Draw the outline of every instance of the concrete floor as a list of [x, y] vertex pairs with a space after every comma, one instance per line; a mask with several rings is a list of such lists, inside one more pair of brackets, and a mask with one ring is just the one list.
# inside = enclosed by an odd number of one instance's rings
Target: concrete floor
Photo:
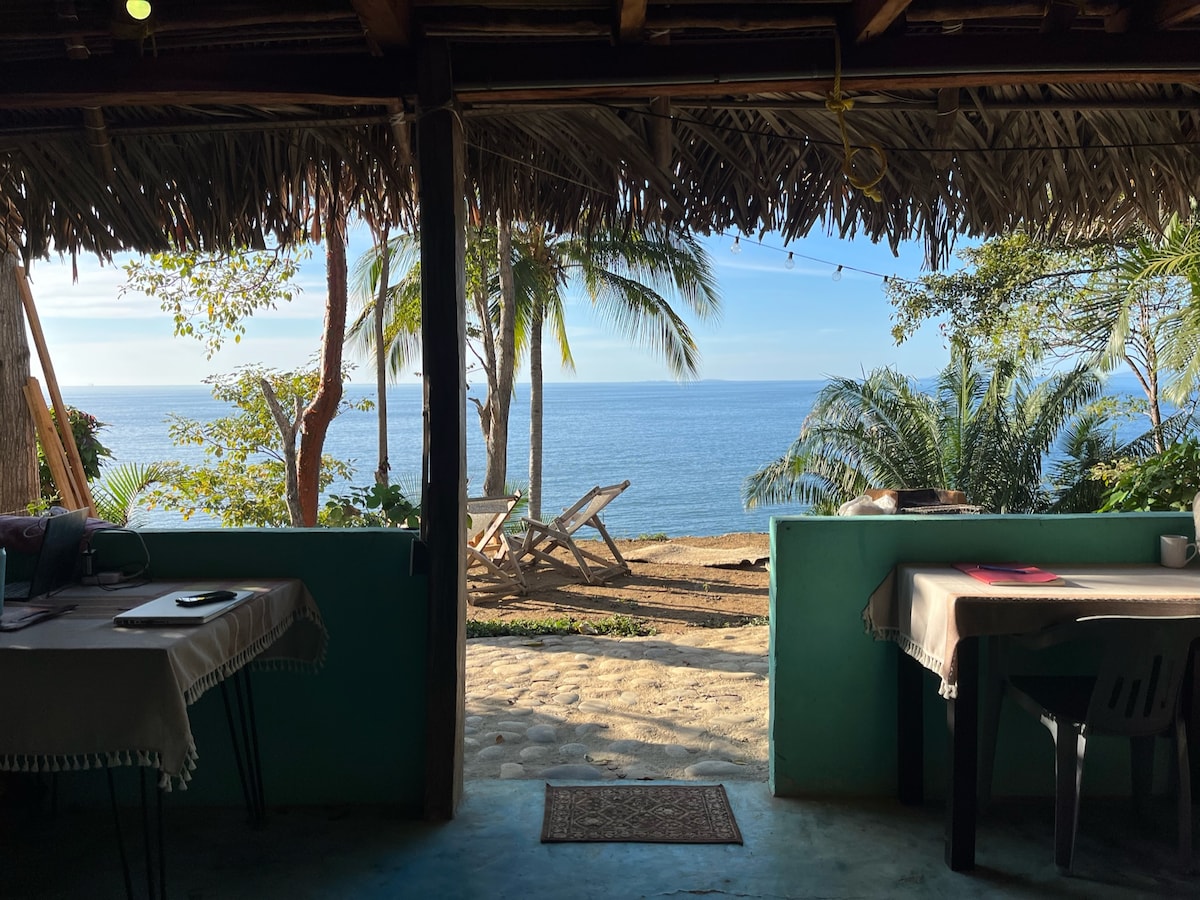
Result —
[[[530, 781], [472, 781], [455, 821], [438, 826], [399, 821], [376, 809], [273, 809], [263, 830], [249, 829], [242, 810], [167, 807], [168, 896], [193, 900], [238, 900], [242, 898], [479, 898], [489, 900], [572, 900], [706, 896], [747, 898], [916, 897], [1109, 897], [1200, 896], [1200, 878], [1182, 875], [1175, 864], [1170, 807], [1154, 810], [1155, 822], [1138, 824], [1130, 817], [1128, 801], [1084, 801], [1075, 877], [1060, 877], [1052, 862], [1052, 812], [1049, 800], [997, 803], [980, 824], [978, 867], [972, 874], [953, 874], [943, 865], [942, 814], [938, 805], [912, 811], [887, 801], [782, 800], [771, 797], [764, 783], [729, 783], [726, 787], [745, 845], [595, 844], [540, 844], [544, 784]], [[54, 818], [16, 823], [11, 809], [4, 814], [0, 856], [0, 898], [119, 898], [124, 896], [110, 818], [103, 810], [60, 810]], [[135, 867], [136, 896], [147, 896], [144, 878]]]

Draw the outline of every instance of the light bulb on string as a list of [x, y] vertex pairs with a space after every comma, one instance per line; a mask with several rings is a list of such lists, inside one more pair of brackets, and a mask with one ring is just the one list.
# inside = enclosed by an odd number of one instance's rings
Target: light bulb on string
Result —
[[151, 3], [146, 0], [126, 0], [125, 7], [127, 12], [131, 18], [140, 21], [147, 19], [150, 15], [152, 11]]
[[740, 236], [735, 236], [734, 241], [730, 248], [730, 252], [735, 255], [740, 254], [742, 249], [740, 243]]
[[792, 251], [789, 251], [786, 259], [784, 263], [786, 269], [790, 270], [794, 269], [795, 265], [794, 255]]
[[832, 275], [832, 279], [834, 282], [838, 282], [842, 279], [843, 265], [838, 265], [836, 269]]

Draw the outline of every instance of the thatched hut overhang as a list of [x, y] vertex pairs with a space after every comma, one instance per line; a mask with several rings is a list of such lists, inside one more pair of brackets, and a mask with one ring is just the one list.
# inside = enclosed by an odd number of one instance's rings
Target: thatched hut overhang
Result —
[[[130, 18], [119, 0], [10, 0], [0, 44], [0, 220], [26, 254], [157, 249], [171, 242], [200, 246], [302, 239], [311, 230], [310, 207], [331, 162], [350, 168], [354, 202], [400, 224], [415, 219], [413, 143], [420, 115], [419, 71], [433, 46], [446, 47], [453, 103], [464, 124], [466, 185], [482, 207], [535, 217], [564, 228], [620, 217], [658, 218], [703, 230], [777, 231], [790, 240], [818, 227], [885, 241], [924, 240], [932, 261], [943, 261], [956, 235], [986, 235], [1020, 223], [1054, 234], [1118, 233], [1189, 208], [1200, 172], [1200, 2], [1103, 0], [979, 4], [937, 0], [820, 0], [758, 3], [542, 0], [260, 0], [230, 5], [158, 0], [143, 23]], [[878, 201], [853, 188], [846, 171], [847, 143], [858, 183], [881, 177]], [[853, 102], [841, 121], [826, 103], [834, 92]]]

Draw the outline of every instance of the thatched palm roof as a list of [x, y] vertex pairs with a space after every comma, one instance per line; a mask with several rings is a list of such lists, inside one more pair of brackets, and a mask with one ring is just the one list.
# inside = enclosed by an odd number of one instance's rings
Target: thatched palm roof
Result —
[[[356, 201], [397, 222], [414, 217], [412, 151], [420, 70], [432, 42], [446, 42], [466, 132], [469, 179], [482, 204], [570, 228], [587, 209], [591, 221], [629, 215], [683, 222], [699, 229], [778, 230], [791, 239], [817, 227], [889, 241], [923, 239], [934, 259], [943, 258], [954, 234], [989, 234], [1021, 222], [1054, 233], [1116, 232], [1190, 208], [1200, 176], [1200, 2], [1113, 0], [979, 4], [950, 0], [763, 0], [757, 3], [639, 0], [250, 0], [237, 4], [153, 0], [154, 13], [144, 25], [127, 18], [120, 0], [7, 0], [0, 38], [0, 227], [28, 253], [159, 249], [171, 241], [197, 247], [296, 239], [310, 231], [312, 202], [329, 189], [330, 172], [344, 165]], [[845, 114], [846, 137], [855, 148], [878, 144], [886, 161], [878, 202], [849, 184], [839, 118], [825, 105], [839, 75], [841, 92], [855, 103]], [[882, 170], [875, 150], [857, 153], [856, 178], [869, 182]]]

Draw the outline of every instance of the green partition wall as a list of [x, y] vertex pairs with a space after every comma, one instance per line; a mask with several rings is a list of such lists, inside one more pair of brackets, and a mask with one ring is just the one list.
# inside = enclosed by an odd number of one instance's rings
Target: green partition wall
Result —
[[[318, 604], [330, 636], [325, 666], [317, 673], [267, 670], [253, 675], [267, 802], [272, 806], [291, 804], [384, 803], [415, 817], [422, 813], [424, 786], [426, 627], [426, 579], [410, 575], [410, 555], [416, 532], [396, 529], [224, 529], [207, 531], [164, 530], [140, 532], [150, 556], [151, 576], [162, 579], [296, 577], [305, 583]], [[174, 803], [237, 804], [241, 798], [219, 689], [206, 693], [190, 710], [200, 760], [189, 789], [173, 798]], [[135, 536], [128, 533], [100, 533], [94, 540], [101, 568], [135, 564], [142, 552]]]
[[[1193, 534], [1191, 515], [1170, 513], [1050, 516], [933, 516], [793, 517], [773, 519], [771, 530], [771, 779], [773, 792], [779, 796], [832, 795], [894, 795], [896, 780], [895, 697], [896, 645], [874, 641], [865, 633], [861, 614], [869, 596], [896, 563], [1018, 559], [1052, 568], [1055, 563], [1144, 563], [1157, 561], [1158, 535], [1165, 533]], [[1032, 719], [1007, 708], [1001, 726], [995, 785], [997, 793], [1052, 793], [1053, 758], [1048, 737]], [[942, 790], [946, 742], [945, 705], [937, 696], [935, 676], [928, 675], [925, 707], [926, 785], [931, 796]], [[1126, 742], [1108, 741], [1090, 745], [1084, 791], [1100, 788], [1129, 791]]]

